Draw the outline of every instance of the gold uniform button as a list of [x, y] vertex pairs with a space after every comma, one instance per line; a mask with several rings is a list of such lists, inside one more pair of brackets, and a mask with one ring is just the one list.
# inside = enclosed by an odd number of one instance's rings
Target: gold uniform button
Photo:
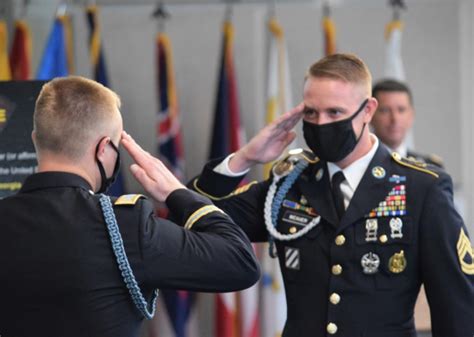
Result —
[[329, 323], [327, 326], [327, 332], [332, 335], [336, 333], [338, 329], [337, 325], [333, 323]]
[[338, 264], [337, 265], [333, 265], [332, 268], [332, 274], [335, 275], [340, 275], [342, 272], [342, 266]]
[[340, 295], [336, 293], [332, 293], [329, 299], [332, 304], [337, 305], [340, 301]]
[[379, 238], [379, 240], [381, 243], [385, 243], [389, 240], [388, 239], [387, 235], [383, 234], [385, 235], [381, 235]]
[[337, 246], [341, 246], [345, 244], [346, 239], [344, 235], [339, 235], [335, 238], [335, 242]]
[[296, 233], [297, 232], [297, 228], [294, 226], [293, 226], [289, 228], [289, 232], [292, 234]]

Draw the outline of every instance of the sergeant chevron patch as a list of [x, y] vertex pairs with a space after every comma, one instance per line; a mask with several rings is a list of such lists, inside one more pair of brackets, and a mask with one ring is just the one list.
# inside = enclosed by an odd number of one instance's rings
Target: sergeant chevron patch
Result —
[[461, 228], [459, 238], [457, 244], [457, 250], [458, 256], [462, 271], [466, 274], [470, 275], [474, 275], [474, 251], [469, 239], [465, 233], [463, 228]]
[[291, 247], [285, 247], [285, 266], [289, 269], [299, 270], [300, 268], [300, 253], [299, 249]]

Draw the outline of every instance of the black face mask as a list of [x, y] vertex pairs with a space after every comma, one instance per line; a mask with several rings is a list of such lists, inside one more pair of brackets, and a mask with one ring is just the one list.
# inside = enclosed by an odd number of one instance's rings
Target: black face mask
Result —
[[357, 138], [353, 129], [352, 120], [363, 110], [369, 100], [367, 98], [355, 113], [349, 118], [336, 122], [320, 125], [307, 122], [303, 120], [303, 132], [304, 138], [308, 146], [313, 152], [317, 156], [321, 159], [328, 162], [339, 162], [350, 154], [356, 146], [365, 128], [366, 124], [364, 123], [360, 136]]
[[109, 143], [114, 150], [116, 151], [117, 155], [117, 157], [112, 175], [111, 177], [107, 178], [105, 170], [101, 162], [98, 160], [97, 155], [98, 150], [100, 142], [99, 143], [96, 148], [96, 159], [99, 169], [101, 177], [101, 184], [100, 189], [96, 192], [101, 193], [105, 193], [110, 186], [114, 183], [118, 175], [120, 168], [120, 153], [117, 147], [110, 141]]

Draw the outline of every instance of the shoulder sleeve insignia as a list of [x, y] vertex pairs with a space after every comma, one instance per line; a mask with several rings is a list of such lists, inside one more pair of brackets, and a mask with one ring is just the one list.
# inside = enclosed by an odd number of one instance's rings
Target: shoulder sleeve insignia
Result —
[[114, 205], [135, 205], [140, 198], [145, 198], [145, 196], [141, 194], [126, 194], [128, 195], [123, 195], [118, 198], [115, 202]]
[[474, 251], [472, 246], [468, 237], [465, 233], [463, 227], [461, 229], [459, 237], [457, 244], [457, 250], [458, 256], [462, 271], [466, 274], [470, 275], [474, 275]]
[[294, 168], [296, 163], [301, 160], [304, 160], [312, 164], [317, 163], [319, 160], [311, 151], [302, 149], [301, 147], [297, 149], [290, 150], [285, 158], [277, 162], [273, 167], [272, 171], [274, 175], [280, 176], [284, 176], [290, 173]]
[[439, 179], [439, 175], [435, 172], [427, 168], [427, 164], [419, 161], [413, 158], [402, 158], [400, 154], [396, 152], [392, 152], [392, 159], [399, 164], [403, 166], [411, 168], [416, 170], [422, 172], [429, 174]]

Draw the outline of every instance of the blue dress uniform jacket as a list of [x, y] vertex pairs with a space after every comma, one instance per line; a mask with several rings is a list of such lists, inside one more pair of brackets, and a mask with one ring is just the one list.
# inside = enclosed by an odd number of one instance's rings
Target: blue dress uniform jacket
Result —
[[[99, 196], [92, 193], [89, 184], [79, 176], [67, 173], [49, 172], [30, 176], [18, 194], [0, 201], [0, 336], [5, 337], [67, 337], [71, 336], [124, 337], [139, 336], [142, 318], [133, 303], [117, 265], [99, 203]], [[153, 205], [144, 198], [132, 198], [133, 202], [115, 203], [114, 209], [130, 265], [147, 300], [155, 288], [173, 288], [200, 291], [236, 291], [250, 286], [258, 280], [259, 268], [249, 241], [241, 229], [207, 199], [190, 190], [181, 189], [172, 193], [166, 201], [176, 223], [185, 224], [187, 229], [153, 215]]]
[[[327, 165], [307, 152], [289, 158], [275, 165], [273, 172], [289, 171], [299, 162], [307, 160], [308, 164], [285, 195], [277, 214], [276, 229], [282, 234], [297, 233], [311, 223], [315, 217], [321, 216], [319, 223], [303, 237], [288, 241], [274, 240], [285, 285], [287, 304], [287, 321], [283, 333], [283, 337], [316, 337], [327, 336], [350, 337], [416, 337], [413, 317], [414, 306], [421, 283], [425, 284], [432, 317], [433, 337], [472, 337], [474, 333], [474, 275], [473, 254], [464, 223], [453, 206], [451, 178], [445, 173], [404, 160], [380, 146], [377, 150], [340, 222], [333, 203]], [[252, 241], [266, 241], [269, 237], [265, 224], [264, 204], [273, 179], [243, 187], [230, 194], [239, 182], [239, 178], [229, 177], [212, 171], [221, 159], [207, 164], [200, 177], [191, 182], [195, 189], [214, 199], [214, 203], [227, 212], [244, 230]], [[282, 177], [276, 194], [285, 182]]]

